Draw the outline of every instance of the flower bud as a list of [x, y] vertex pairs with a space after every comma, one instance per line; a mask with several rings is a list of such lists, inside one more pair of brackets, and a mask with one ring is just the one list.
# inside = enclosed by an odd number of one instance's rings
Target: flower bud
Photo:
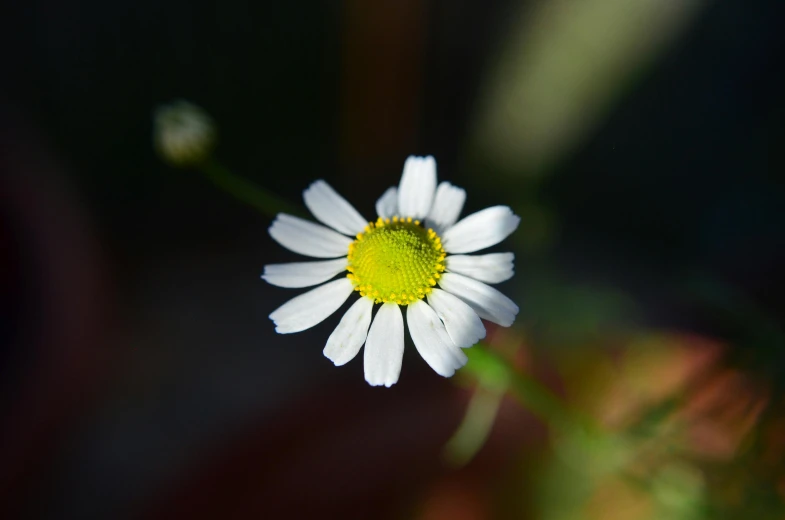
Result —
[[204, 110], [193, 104], [183, 100], [178, 100], [160, 107], [154, 113], [154, 144], [158, 152], [164, 160], [174, 166], [181, 167], [198, 165], [208, 159], [214, 148], [216, 139], [216, 132], [213, 120]]

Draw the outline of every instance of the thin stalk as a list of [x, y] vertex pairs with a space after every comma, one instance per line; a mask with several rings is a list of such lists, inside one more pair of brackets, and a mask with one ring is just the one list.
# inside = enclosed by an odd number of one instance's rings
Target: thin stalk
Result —
[[215, 185], [223, 191], [247, 204], [266, 215], [272, 217], [281, 212], [297, 215], [303, 215], [301, 210], [262, 187], [242, 177], [236, 175], [214, 159], [212, 159], [201, 164], [199, 168], [204, 175]]
[[511, 367], [508, 362], [480, 344], [466, 351], [470, 358], [469, 362], [463, 370], [477, 377], [484, 386], [497, 386], [507, 389], [512, 396], [523, 406], [548, 424], [564, 431], [579, 427], [583, 429], [593, 429], [589, 421], [572, 410], [556, 395], [549, 389], [527, 374], [518, 372]]

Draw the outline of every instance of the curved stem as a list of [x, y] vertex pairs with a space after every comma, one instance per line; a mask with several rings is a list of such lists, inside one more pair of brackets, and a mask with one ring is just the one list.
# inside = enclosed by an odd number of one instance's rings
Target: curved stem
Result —
[[474, 391], [468, 405], [463, 421], [446, 444], [443, 451], [443, 456], [446, 462], [453, 467], [461, 467], [473, 458], [485, 443], [492, 428], [504, 394], [504, 389], [498, 388], [489, 388], [479, 383]]
[[526, 408], [550, 425], [563, 430], [579, 427], [585, 429], [594, 429], [588, 419], [579, 415], [564, 404], [562, 400], [549, 389], [530, 376], [516, 371], [504, 359], [484, 348], [479, 344], [466, 352], [470, 359], [464, 370], [476, 376], [483, 386], [506, 388], [516, 400]]
[[253, 207], [262, 213], [271, 217], [281, 212], [297, 215], [303, 215], [301, 210], [267, 190], [244, 178], [236, 175], [212, 158], [199, 166], [200, 171], [218, 187], [230, 195]]

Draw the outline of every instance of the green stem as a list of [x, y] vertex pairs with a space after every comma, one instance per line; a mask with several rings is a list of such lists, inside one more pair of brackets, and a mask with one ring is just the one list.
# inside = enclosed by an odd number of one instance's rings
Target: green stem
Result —
[[487, 439], [494, 422], [504, 394], [504, 390], [498, 387], [488, 388], [479, 383], [474, 391], [461, 424], [447, 443], [444, 448], [443, 454], [445, 461], [453, 467], [461, 467], [471, 460], [482, 447]]
[[480, 343], [473, 348], [466, 351], [470, 359], [464, 370], [476, 376], [484, 386], [496, 386], [507, 389], [515, 399], [525, 407], [550, 425], [565, 431], [577, 427], [593, 429], [587, 419], [579, 416], [565, 405], [561, 399], [546, 387], [528, 375], [515, 371], [506, 360], [491, 352]]
[[214, 184], [230, 195], [242, 201], [268, 216], [272, 217], [281, 212], [297, 215], [302, 215], [302, 211], [274, 194], [252, 182], [236, 175], [212, 158], [199, 166], [199, 170]]

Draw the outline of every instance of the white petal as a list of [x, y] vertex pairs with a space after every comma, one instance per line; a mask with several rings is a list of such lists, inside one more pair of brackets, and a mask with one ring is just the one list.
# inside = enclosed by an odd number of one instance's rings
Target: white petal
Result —
[[441, 287], [459, 298], [469, 305], [480, 317], [506, 327], [512, 325], [519, 310], [517, 305], [496, 289], [483, 283], [459, 274], [446, 272], [439, 281]]
[[494, 245], [502, 241], [517, 228], [520, 218], [512, 213], [509, 207], [503, 206], [494, 206], [467, 216], [444, 233], [442, 237], [443, 246], [448, 253], [465, 253], [477, 251]]
[[390, 218], [393, 216], [398, 214], [398, 191], [397, 187], [389, 187], [378, 200], [376, 203], [376, 211], [378, 215], [383, 218]]
[[450, 338], [457, 347], [464, 348], [470, 347], [486, 336], [486, 330], [479, 316], [464, 302], [455, 296], [443, 290], [434, 288], [427, 298], [428, 302], [443, 322]]
[[342, 278], [315, 288], [290, 300], [270, 314], [269, 318], [276, 324], [276, 332], [283, 334], [303, 331], [316, 325], [334, 313], [346, 300], [353, 291], [353, 285], [349, 279]]
[[364, 364], [365, 378], [368, 383], [374, 386], [384, 385], [389, 387], [397, 382], [400, 374], [404, 345], [404, 328], [402, 314], [397, 304], [388, 302], [381, 306], [375, 317], [368, 333], [364, 354]]
[[323, 352], [325, 356], [337, 366], [344, 365], [356, 356], [366, 339], [372, 315], [373, 300], [361, 296], [344, 315], [338, 325], [329, 338]]
[[318, 180], [313, 183], [303, 192], [303, 196], [305, 204], [314, 216], [323, 223], [342, 233], [353, 236], [362, 231], [367, 222], [352, 205], [323, 180]]
[[433, 156], [423, 157], [409, 156], [405, 163], [399, 187], [398, 215], [404, 217], [411, 217], [417, 219], [424, 219], [430, 212], [436, 186], [436, 164]]
[[513, 268], [514, 253], [492, 253], [490, 254], [473, 256], [463, 255], [451, 255], [446, 257], [446, 267], [448, 271], [457, 273], [488, 283], [500, 283], [512, 277], [514, 273]]
[[352, 239], [323, 226], [297, 217], [281, 213], [276, 218], [268, 230], [270, 234], [279, 244], [296, 253], [319, 258], [333, 258], [347, 255], [348, 249]]
[[432, 207], [426, 221], [426, 226], [432, 228], [438, 233], [442, 233], [454, 225], [458, 218], [463, 207], [466, 197], [466, 191], [447, 182], [441, 182], [436, 191]]
[[293, 288], [298, 288], [312, 286], [325, 282], [346, 269], [348, 264], [346, 257], [333, 260], [308, 262], [296, 262], [281, 264], [273, 264], [264, 266], [264, 273], [261, 277], [269, 283], [280, 287]]
[[435, 311], [424, 301], [420, 300], [408, 305], [407, 320], [410, 333], [417, 350], [426, 362], [440, 375], [447, 377], [452, 376], [457, 368], [464, 366], [469, 358], [453, 343]]

